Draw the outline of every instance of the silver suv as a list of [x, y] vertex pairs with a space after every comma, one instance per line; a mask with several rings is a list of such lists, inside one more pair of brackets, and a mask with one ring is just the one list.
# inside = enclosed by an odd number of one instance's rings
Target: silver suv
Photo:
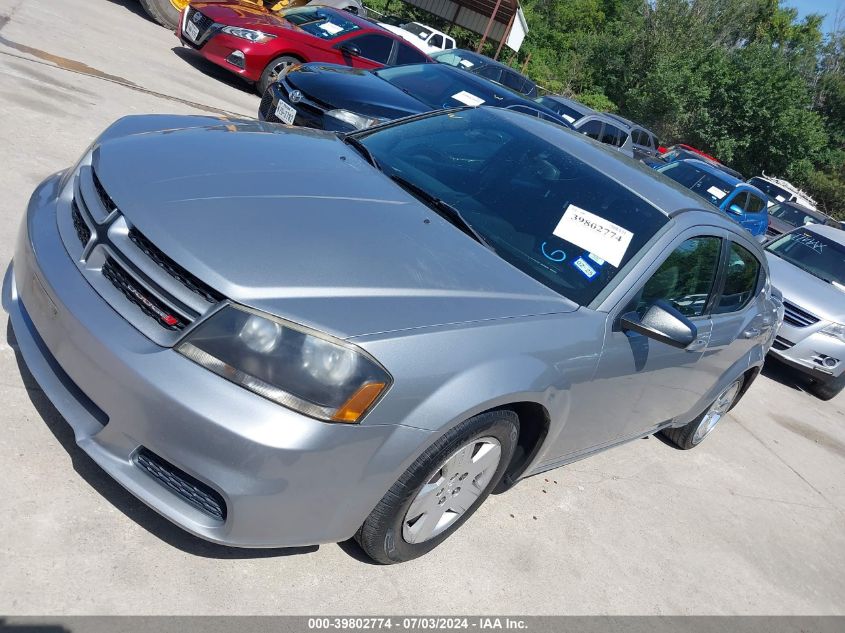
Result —
[[845, 231], [821, 224], [808, 224], [777, 238], [766, 247], [773, 282], [783, 295], [785, 311], [783, 323], [771, 349], [772, 355], [812, 378], [811, 391], [822, 400], [831, 400], [845, 388]]

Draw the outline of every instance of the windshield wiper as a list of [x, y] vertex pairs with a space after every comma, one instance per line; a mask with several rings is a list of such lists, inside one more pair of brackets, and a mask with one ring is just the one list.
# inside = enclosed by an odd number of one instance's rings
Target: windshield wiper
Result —
[[370, 150], [359, 140], [356, 137], [344, 134], [340, 136], [341, 140], [352, 147], [368, 161], [372, 166], [381, 171], [381, 168], [377, 160]]
[[389, 176], [396, 183], [424, 202], [441, 216], [465, 233], [493, 252], [497, 251], [481, 236], [463, 216], [459, 210], [448, 203], [428, 192], [418, 185], [399, 175], [394, 174]]

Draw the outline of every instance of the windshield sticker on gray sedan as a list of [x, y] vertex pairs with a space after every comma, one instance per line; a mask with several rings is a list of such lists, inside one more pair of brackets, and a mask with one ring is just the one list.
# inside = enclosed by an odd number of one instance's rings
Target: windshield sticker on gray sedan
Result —
[[608, 262], [615, 267], [619, 266], [633, 237], [632, 232], [602, 217], [571, 204], [567, 208], [553, 232], [555, 236], [565, 240]]
[[823, 254], [824, 243], [814, 237], [810, 234], [805, 233], [794, 237], [794, 241], [811, 249], [820, 254]]
[[552, 250], [547, 247], [547, 242], [543, 242], [541, 245], [541, 250], [544, 256], [548, 259], [554, 262], [561, 262], [565, 261], [566, 257], [566, 253], [562, 250], [558, 249]]
[[579, 258], [573, 261], [573, 265], [586, 277], [591, 280], [597, 275], [597, 271], [580, 256]]
[[476, 107], [484, 103], [484, 99], [465, 91], [460, 91], [459, 93], [454, 94], [451, 98], [459, 102], [469, 106]]

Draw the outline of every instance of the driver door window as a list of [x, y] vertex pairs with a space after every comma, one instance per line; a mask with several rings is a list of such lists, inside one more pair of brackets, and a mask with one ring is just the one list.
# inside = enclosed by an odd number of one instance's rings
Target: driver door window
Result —
[[691, 318], [700, 317], [704, 315], [714, 288], [721, 248], [721, 239], [716, 237], [702, 236], [688, 239], [675, 249], [645, 284], [636, 300], [635, 310], [642, 316], [650, 306], [660, 299], [666, 301], [684, 315]]
[[383, 64], [387, 64], [392, 50], [394, 41], [391, 38], [377, 34], [366, 34], [361, 36], [347, 40], [351, 43], [355, 44], [359, 49], [361, 53], [361, 57]]

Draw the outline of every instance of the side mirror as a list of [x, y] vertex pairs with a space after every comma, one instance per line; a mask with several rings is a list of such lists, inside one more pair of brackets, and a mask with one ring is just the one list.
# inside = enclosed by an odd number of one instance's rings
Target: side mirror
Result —
[[731, 204], [728, 209], [728, 212], [735, 215], [742, 215], [743, 213], [743, 209], [737, 205], [735, 204]]
[[691, 321], [666, 302], [659, 300], [646, 311], [642, 318], [635, 312], [626, 313], [621, 318], [620, 324], [623, 331], [632, 331], [655, 340], [677, 348], [687, 348], [697, 337], [697, 328]]
[[361, 50], [356, 44], [352, 43], [344, 43], [338, 48], [342, 53], [348, 55], [352, 57], [357, 57], [361, 56]]

